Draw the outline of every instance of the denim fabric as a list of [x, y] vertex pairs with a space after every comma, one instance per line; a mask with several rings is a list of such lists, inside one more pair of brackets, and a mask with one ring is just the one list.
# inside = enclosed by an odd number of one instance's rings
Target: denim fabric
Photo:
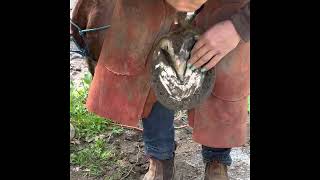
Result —
[[174, 116], [174, 111], [166, 108], [158, 102], [154, 104], [150, 114], [147, 118], [143, 120], [143, 136], [144, 146], [146, 154], [160, 160], [164, 160], [173, 158], [175, 145], [174, 138], [174, 128], [173, 124]]
[[231, 149], [229, 148], [214, 148], [210, 147], [202, 146], [202, 155], [204, 163], [208, 163], [213, 161], [214, 160], [215, 160], [228, 166], [230, 166], [232, 162], [231, 156], [230, 155]]
[[[153, 106], [150, 114], [147, 118], [143, 119], [143, 137], [145, 153], [149, 156], [153, 157], [160, 160], [165, 160], [173, 158], [175, 149], [175, 143], [174, 138], [175, 136], [173, 123], [174, 117], [174, 111], [166, 108], [157, 101]], [[216, 160], [227, 165], [230, 165], [232, 161], [230, 155], [231, 149], [227, 148], [214, 148], [210, 147], [202, 146], [202, 154], [204, 162], [210, 162]]]

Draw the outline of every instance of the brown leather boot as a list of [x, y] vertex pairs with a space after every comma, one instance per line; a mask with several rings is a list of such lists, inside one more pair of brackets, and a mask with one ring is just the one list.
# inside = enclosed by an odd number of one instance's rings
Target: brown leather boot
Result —
[[205, 172], [205, 176], [204, 180], [229, 180], [229, 178], [227, 172], [227, 166], [223, 164], [216, 161], [211, 162], [206, 164]]
[[173, 180], [174, 172], [174, 158], [173, 158], [169, 160], [158, 160], [154, 158], [150, 158], [149, 170], [148, 171], [144, 177], [143, 180]]

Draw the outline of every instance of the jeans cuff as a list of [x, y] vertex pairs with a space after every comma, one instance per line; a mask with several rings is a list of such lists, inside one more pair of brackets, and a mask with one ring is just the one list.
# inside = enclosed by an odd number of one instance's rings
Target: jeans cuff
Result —
[[211, 163], [213, 161], [218, 161], [218, 162], [223, 164], [229, 166], [231, 165], [232, 161], [231, 157], [227, 155], [223, 155], [221, 156], [212, 156], [209, 158], [203, 157], [203, 161], [206, 165], [206, 163]]
[[174, 156], [174, 152], [173, 148], [172, 150], [167, 149], [169, 150], [163, 151], [164, 150], [160, 151], [158, 150], [149, 146], [146, 146], [144, 147], [145, 153], [147, 156], [152, 157], [159, 160], [165, 160], [172, 159]]
[[204, 147], [203, 145], [202, 151], [202, 155], [204, 163], [209, 163], [213, 161], [217, 161], [225, 165], [230, 166], [232, 162], [232, 159], [230, 155], [231, 149], [225, 148], [214, 148]]

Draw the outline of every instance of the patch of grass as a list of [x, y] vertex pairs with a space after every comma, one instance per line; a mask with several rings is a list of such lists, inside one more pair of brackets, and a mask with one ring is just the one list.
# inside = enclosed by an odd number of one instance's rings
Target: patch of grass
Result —
[[[115, 163], [116, 157], [113, 150], [107, 146], [106, 141], [103, 136], [98, 136], [107, 132], [118, 135], [123, 133], [124, 129], [122, 127], [112, 124], [110, 120], [96, 116], [96, 115], [87, 111], [85, 104], [88, 93], [90, 82], [91, 84], [92, 77], [90, 73], [87, 73], [83, 78], [80, 87], [75, 87], [73, 83], [74, 82], [70, 82], [70, 112], [71, 122], [75, 128], [75, 139], [78, 140], [78, 144], [70, 144], [70, 161], [71, 165], [80, 167], [81, 171], [86, 175], [91, 176], [101, 176], [109, 163]], [[92, 139], [89, 141], [87, 140]]]
[[121, 135], [124, 131], [124, 129], [120, 126], [113, 126], [109, 129], [111, 129], [111, 133], [117, 135]]
[[91, 82], [92, 76], [88, 73], [87, 72], [82, 80], [82, 82], [81, 86], [76, 88], [73, 83], [74, 82], [71, 82], [70, 87], [70, 110], [71, 122], [74, 126], [76, 131], [76, 135], [75, 137], [79, 139], [88, 139], [98, 135], [99, 134], [106, 131], [111, 121], [97, 116], [92, 113], [88, 112], [88, 111], [85, 106], [85, 102], [87, 97], [89, 86]]
[[92, 176], [99, 176], [103, 174], [104, 168], [108, 163], [108, 162], [112, 162], [112, 159], [115, 155], [112, 151], [106, 148], [105, 140], [103, 139], [98, 139], [93, 143], [91, 143], [86, 147], [80, 150], [73, 152], [70, 156], [70, 160], [71, 164], [79, 166], [85, 171], [87, 172], [87, 175]]

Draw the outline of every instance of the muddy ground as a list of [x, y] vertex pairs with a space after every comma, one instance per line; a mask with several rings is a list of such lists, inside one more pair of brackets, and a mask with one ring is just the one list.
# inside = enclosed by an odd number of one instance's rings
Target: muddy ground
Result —
[[[103, 177], [96, 178], [92, 177], [86, 177], [82, 171], [77, 167], [70, 166], [70, 180], [100, 180], [109, 179], [113, 174], [120, 173], [122, 178], [122, 179], [133, 180], [137, 180], [142, 179], [143, 175], [147, 172], [148, 166], [148, 162], [144, 155], [141, 131], [126, 129], [123, 134], [116, 136], [110, 136], [106, 135], [106, 141], [108, 146], [116, 149], [118, 153], [117, 157], [119, 160], [117, 164], [106, 167], [105, 172]], [[192, 141], [192, 129], [188, 128], [176, 129], [176, 140], [178, 144], [175, 161], [177, 173], [177, 176], [183, 177], [184, 180], [199, 180], [203, 178], [204, 168], [201, 155], [201, 146], [198, 144]], [[249, 133], [247, 144], [242, 147], [234, 148], [231, 153], [233, 163], [229, 168], [229, 175], [231, 180], [250, 180], [250, 133]], [[80, 80], [88, 70], [86, 63], [78, 54], [72, 53], [70, 55], [70, 80], [74, 82], [76, 86], [80, 85]], [[175, 122], [176, 127], [186, 124], [187, 120], [186, 114], [182, 112], [177, 112]], [[71, 0], [70, 5], [70, 10], [72, 9], [73, 1]]]

